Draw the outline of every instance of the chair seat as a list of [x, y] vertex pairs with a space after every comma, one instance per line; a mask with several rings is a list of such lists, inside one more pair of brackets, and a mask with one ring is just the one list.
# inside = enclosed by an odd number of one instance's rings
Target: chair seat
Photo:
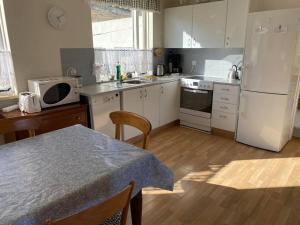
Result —
[[116, 214], [113, 216], [114, 217], [108, 219], [104, 221], [101, 225], [120, 225], [121, 223], [121, 212]]

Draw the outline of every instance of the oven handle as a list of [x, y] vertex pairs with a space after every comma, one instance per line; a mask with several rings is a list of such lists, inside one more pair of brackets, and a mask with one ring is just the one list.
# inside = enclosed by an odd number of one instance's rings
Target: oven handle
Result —
[[195, 93], [204, 94], [208, 94], [209, 92], [208, 91], [196, 90], [188, 89], [184, 89], [185, 92]]

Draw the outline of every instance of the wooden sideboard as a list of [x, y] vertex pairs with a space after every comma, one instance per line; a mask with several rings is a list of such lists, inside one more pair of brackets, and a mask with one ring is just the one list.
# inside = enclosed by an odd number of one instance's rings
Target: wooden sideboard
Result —
[[[40, 134], [45, 133], [77, 124], [81, 124], [88, 127], [88, 119], [87, 112], [88, 108], [87, 104], [80, 103], [76, 103], [72, 104], [61, 106], [45, 109], [38, 113], [29, 114], [27, 113], [23, 113], [18, 110], [6, 113], [0, 113], [0, 129], [1, 127], [1, 120], [11, 120], [15, 121], [16, 120], [27, 119], [38, 120], [40, 124], [39, 130], [36, 130], [36, 135]], [[4, 138], [6, 143], [22, 139], [28, 137], [27, 132], [18, 132], [15, 134], [7, 134]]]

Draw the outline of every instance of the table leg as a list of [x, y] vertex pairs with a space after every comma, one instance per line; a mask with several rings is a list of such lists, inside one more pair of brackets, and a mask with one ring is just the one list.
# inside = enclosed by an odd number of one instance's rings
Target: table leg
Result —
[[132, 199], [130, 204], [131, 208], [131, 211], [132, 225], [141, 225], [142, 223], [142, 191], [141, 191], [133, 198]]

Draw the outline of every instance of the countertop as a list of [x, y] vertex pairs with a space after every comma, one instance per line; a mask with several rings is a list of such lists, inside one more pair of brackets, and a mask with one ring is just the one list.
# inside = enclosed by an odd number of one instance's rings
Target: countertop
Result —
[[128, 84], [123, 82], [123, 83], [112, 82], [108, 83], [102, 83], [91, 85], [85, 86], [80, 89], [80, 94], [83, 96], [90, 97], [98, 95], [111, 93], [115, 92], [119, 92], [127, 90], [134, 89], [155, 85], [177, 81], [184, 76], [180, 76], [177, 75], [173, 76], [160, 77], [153, 81], [148, 80], [140, 84]]
[[[150, 80], [143, 82], [145, 83], [138, 84], [116, 83], [118, 82], [102, 83], [85, 86], [80, 89], [80, 93], [82, 96], [91, 97], [98, 95], [111, 93], [116, 92], [120, 92], [128, 90], [133, 89], [155, 85], [172, 82], [180, 80], [182, 78], [189, 76], [193, 76], [195, 75], [186, 74], [183, 74], [179, 75], [175, 75], [162, 77], [158, 77], [155, 81], [150, 81]], [[217, 84], [235, 85], [238, 86], [240, 85], [240, 81], [238, 80], [227, 79], [223, 78], [213, 77], [207, 76], [208, 80], [210, 80]]]

